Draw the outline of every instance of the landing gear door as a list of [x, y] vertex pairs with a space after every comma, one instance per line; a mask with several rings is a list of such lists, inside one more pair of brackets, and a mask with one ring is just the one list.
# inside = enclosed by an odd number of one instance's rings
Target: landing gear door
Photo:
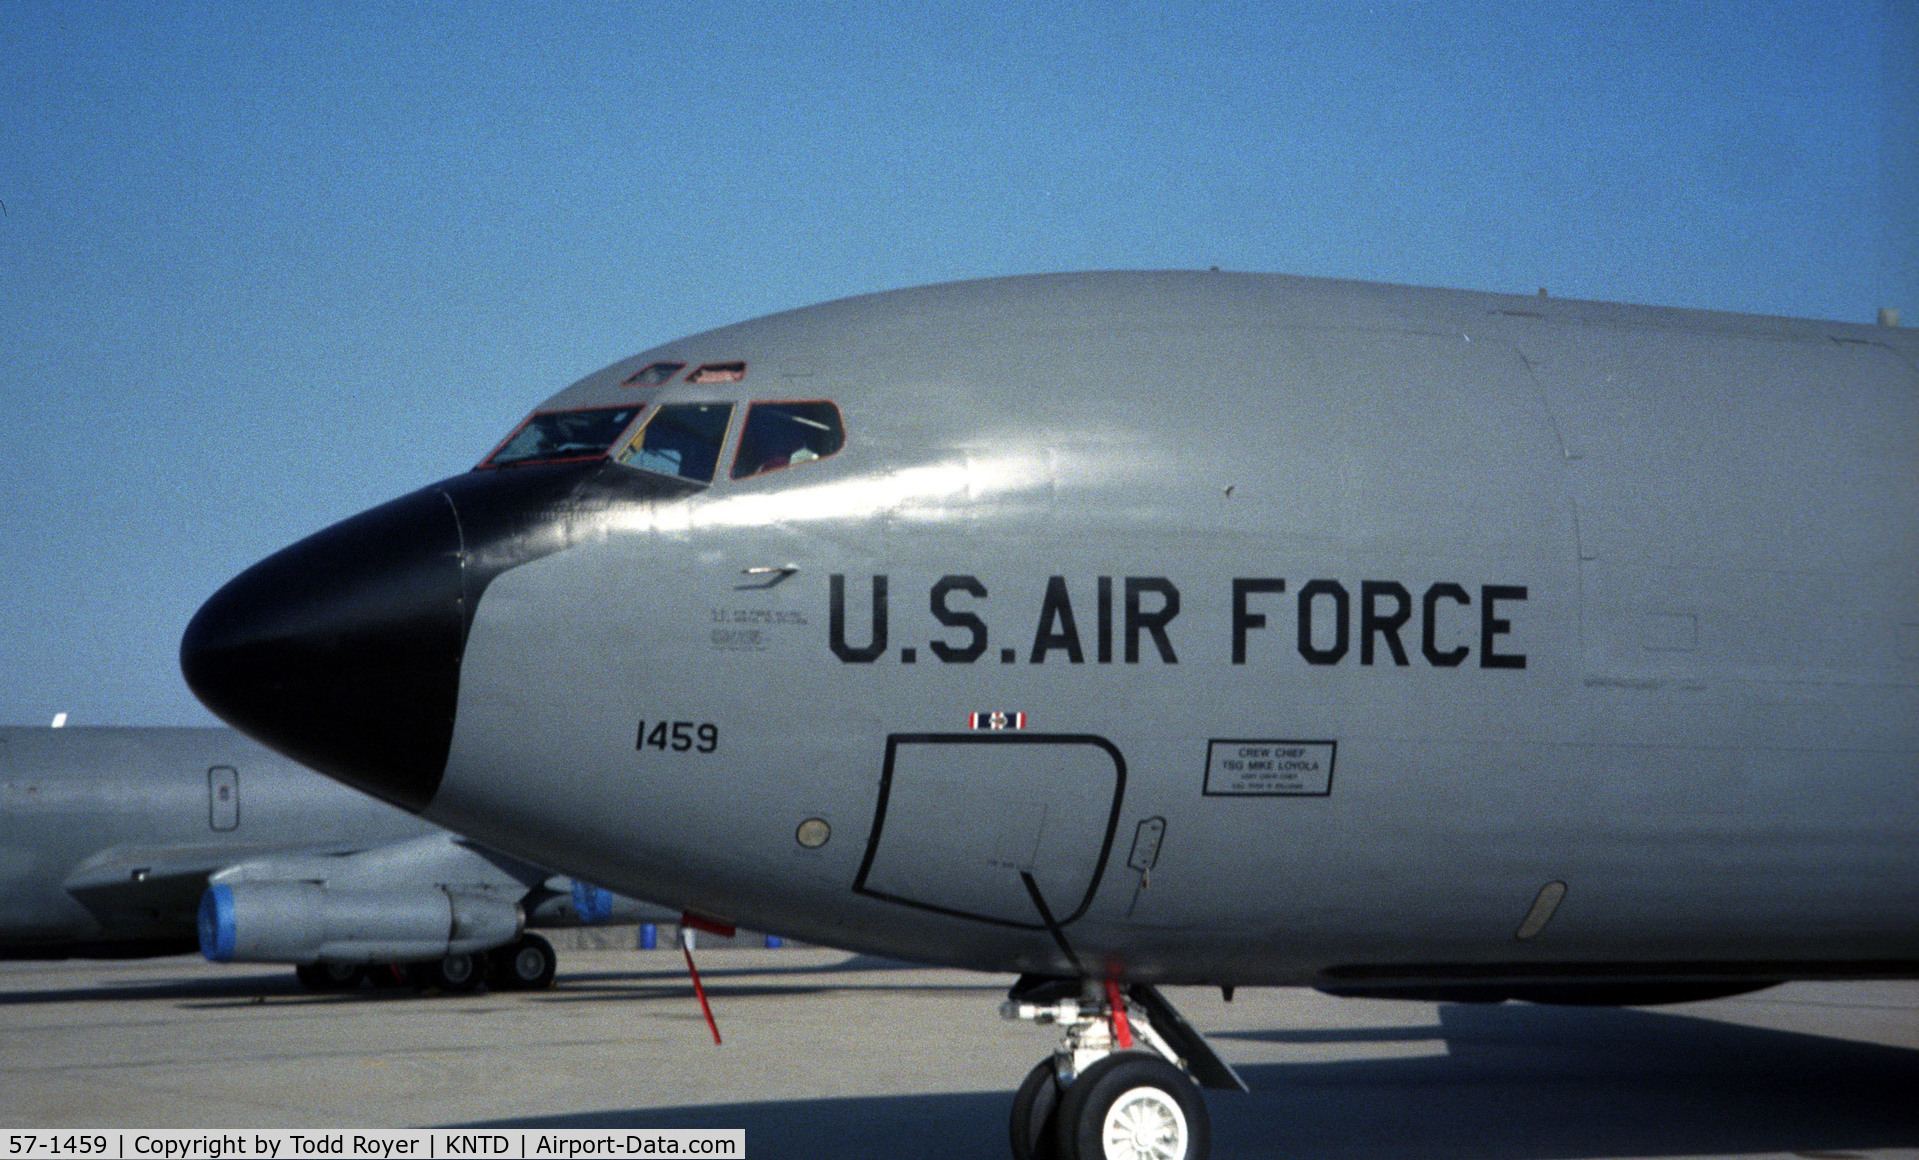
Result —
[[1124, 789], [1125, 763], [1115, 746], [1092, 735], [983, 733], [890, 735], [874, 826], [855, 889], [869, 895], [917, 907], [1010, 926], [1039, 929], [1068, 924], [1089, 908], [1110, 851]]

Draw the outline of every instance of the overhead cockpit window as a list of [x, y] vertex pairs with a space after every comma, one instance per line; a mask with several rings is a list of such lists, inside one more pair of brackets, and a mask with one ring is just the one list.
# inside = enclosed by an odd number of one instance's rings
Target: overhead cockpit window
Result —
[[826, 401], [802, 401], [798, 402], [757, 402], [750, 405], [731, 474], [735, 480], [826, 457], [838, 452], [844, 444], [844, 433], [838, 406]]
[[496, 467], [597, 458], [605, 456], [618, 438], [643, 411], [640, 405], [535, 413], [480, 465]]
[[746, 364], [740, 361], [703, 364], [687, 376], [686, 381], [692, 384], [708, 384], [741, 382], [745, 376]]
[[729, 403], [690, 403], [660, 405], [618, 459], [628, 466], [675, 476], [701, 483], [711, 483], [733, 406]]
[[623, 381], [622, 385], [631, 387], [654, 386], [666, 383], [686, 365], [680, 362], [655, 362], [644, 367]]

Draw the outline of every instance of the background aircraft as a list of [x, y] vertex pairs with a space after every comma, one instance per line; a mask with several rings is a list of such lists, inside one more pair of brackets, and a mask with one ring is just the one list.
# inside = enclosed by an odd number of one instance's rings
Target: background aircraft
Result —
[[[412, 980], [460, 991], [490, 978], [497, 987], [541, 987], [551, 981], [556, 959], [550, 943], [521, 927], [665, 916], [659, 911], [473, 845], [423, 821], [304, 769], [226, 728], [0, 728], [0, 958], [129, 957], [203, 950], [215, 959], [296, 963], [301, 981], [317, 988], [351, 987], [370, 965], [406, 964]], [[398, 979], [390, 969], [375, 980]]]
[[688, 909], [876, 954], [1020, 974], [1005, 1013], [1060, 1024], [1063, 1043], [1019, 1088], [1011, 1128], [1017, 1155], [1203, 1156], [1209, 1129], [1195, 1085], [1237, 1082], [1153, 984], [1314, 985], [1346, 993], [1516, 996], [1602, 1002], [1731, 992], [1787, 979], [1919, 976], [1919, 370], [1919, 338], [1899, 329], [1217, 272], [1061, 275], [954, 284], [855, 298], [699, 334], [620, 361], [548, 399], [474, 469], [354, 517], [258, 563], [206, 602], [182, 641], [188, 683], [213, 711], [285, 753], [497, 847]]

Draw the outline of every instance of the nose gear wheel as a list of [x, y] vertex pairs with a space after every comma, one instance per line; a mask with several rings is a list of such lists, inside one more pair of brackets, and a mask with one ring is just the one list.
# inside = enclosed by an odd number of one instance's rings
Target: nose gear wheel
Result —
[[1061, 1047], [1028, 1074], [1015, 1096], [1009, 1127], [1014, 1160], [1206, 1160], [1210, 1150], [1210, 1123], [1194, 1075], [1215, 1086], [1246, 1090], [1241, 1080], [1152, 987], [1098, 981], [1026, 978], [1015, 985], [1002, 1009], [1003, 1017], [1061, 1026]]

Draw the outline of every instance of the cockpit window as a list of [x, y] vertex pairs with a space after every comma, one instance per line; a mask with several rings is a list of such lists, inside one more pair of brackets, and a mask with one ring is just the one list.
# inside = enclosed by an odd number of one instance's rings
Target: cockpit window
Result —
[[628, 466], [675, 476], [701, 483], [711, 483], [733, 406], [729, 403], [689, 403], [660, 405], [618, 460]]
[[508, 438], [481, 466], [496, 467], [597, 458], [603, 456], [643, 409], [639, 404], [630, 406], [536, 413]]
[[746, 364], [742, 361], [706, 363], [687, 375], [686, 382], [693, 384], [709, 384], [739, 382], [745, 378]]
[[750, 405], [731, 473], [732, 479], [740, 479], [832, 455], [844, 446], [843, 424], [836, 405], [826, 401], [799, 401], [795, 402], [757, 402]]
[[686, 364], [679, 362], [656, 362], [647, 365], [624, 380], [622, 385], [632, 387], [661, 385], [670, 380]]

